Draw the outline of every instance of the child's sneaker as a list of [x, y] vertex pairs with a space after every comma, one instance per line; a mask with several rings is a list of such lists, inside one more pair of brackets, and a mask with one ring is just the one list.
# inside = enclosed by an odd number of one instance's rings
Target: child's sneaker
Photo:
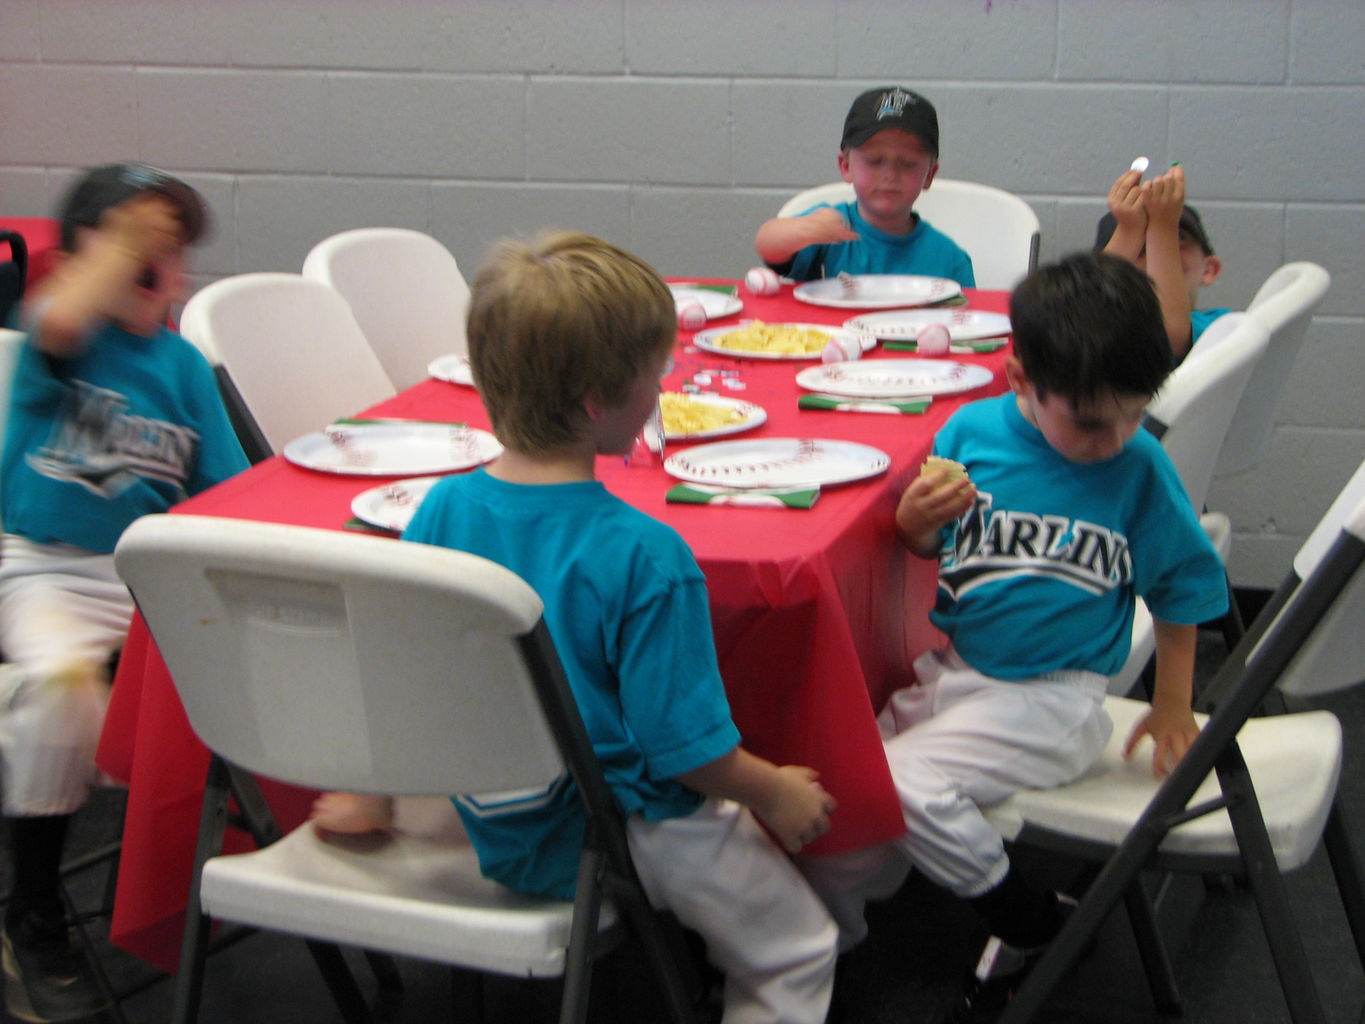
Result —
[[[1029, 947], [1015, 947], [992, 934], [987, 940], [979, 959], [960, 996], [947, 1018], [948, 1024], [992, 1024], [1004, 1009], [1031, 969], [1047, 949], [1047, 944]], [[1058, 891], [1053, 896], [1060, 924], [1064, 924], [1077, 905], [1077, 900]]]
[[3, 947], [4, 994], [7, 1011], [14, 1017], [37, 1024], [78, 1020], [94, 1016], [110, 1004], [100, 990], [82, 954], [73, 944], [68, 926], [63, 919], [49, 920], [30, 913], [15, 926], [6, 919], [0, 929]]
[[995, 936], [990, 936], [987, 941], [975, 969], [965, 985], [962, 993], [948, 1017], [949, 1024], [991, 1024], [1006, 1006], [1032, 966], [1041, 956], [1046, 946], [1023, 949], [1012, 946]]

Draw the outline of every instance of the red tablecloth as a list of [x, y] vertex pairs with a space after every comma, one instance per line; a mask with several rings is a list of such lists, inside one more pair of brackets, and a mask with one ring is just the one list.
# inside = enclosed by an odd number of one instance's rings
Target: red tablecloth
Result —
[[[903, 832], [903, 823], [875, 725], [875, 712], [892, 690], [907, 683], [913, 658], [936, 641], [927, 617], [935, 585], [934, 566], [908, 556], [895, 540], [892, 519], [897, 498], [928, 452], [934, 431], [961, 402], [1004, 390], [1003, 354], [953, 356], [994, 370], [992, 384], [967, 394], [940, 397], [923, 416], [797, 410], [795, 372], [811, 363], [729, 358], [697, 351], [682, 334], [672, 388], [701, 370], [716, 370], [716, 390], [762, 404], [770, 418], [748, 437], [817, 437], [864, 442], [891, 455], [890, 472], [871, 480], [827, 488], [809, 511], [670, 505], [663, 498], [672, 481], [659, 467], [627, 467], [621, 459], [599, 459], [598, 475], [614, 494], [675, 527], [689, 543], [707, 577], [717, 649], [729, 699], [747, 748], [776, 762], [812, 765], [839, 802], [832, 829], [810, 852], [833, 852], [883, 841]], [[99, 753], [101, 768], [130, 786], [112, 939], [167, 970], [174, 967], [207, 755], [190, 730], [160, 656], [137, 619], [123, 653]], [[351, 498], [380, 480], [310, 472], [276, 457], [180, 506], [178, 512], [339, 528], [349, 519]], [[370, 415], [488, 423], [474, 390], [429, 379], [371, 409]], [[796, 302], [788, 285], [774, 298], [744, 297], [745, 309], [714, 326], [753, 316], [768, 321], [840, 323], [853, 313]], [[311, 795], [275, 785], [268, 794], [285, 829], [302, 821]], [[972, 308], [1004, 311], [1006, 293], [968, 291]], [[722, 369], [737, 370], [742, 391], [720, 387]]]

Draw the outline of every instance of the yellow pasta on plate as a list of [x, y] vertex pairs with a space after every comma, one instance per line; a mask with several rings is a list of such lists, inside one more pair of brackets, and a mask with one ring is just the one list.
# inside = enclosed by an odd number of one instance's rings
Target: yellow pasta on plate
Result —
[[662, 392], [659, 399], [666, 438], [670, 440], [698, 439], [725, 436], [742, 432], [756, 427], [766, 421], [766, 412], [761, 406], [738, 399], [712, 393], [689, 394], [677, 392]]
[[828, 325], [796, 323], [767, 323], [757, 320], [743, 322], [739, 327], [713, 328], [698, 332], [692, 340], [698, 349], [719, 354], [762, 359], [819, 359], [827, 343], [847, 333], [842, 327]]

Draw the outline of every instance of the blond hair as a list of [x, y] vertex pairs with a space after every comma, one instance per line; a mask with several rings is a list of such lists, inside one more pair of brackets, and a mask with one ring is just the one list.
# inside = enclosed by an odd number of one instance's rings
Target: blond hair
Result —
[[471, 291], [466, 331], [473, 376], [498, 438], [508, 447], [534, 455], [580, 439], [586, 421], [585, 402], [616, 408], [625, 403], [631, 386], [673, 342], [676, 326], [675, 304], [671, 292], [651, 267], [635, 256], [593, 236], [571, 232], [545, 232], [531, 241], [501, 240], [480, 268]]

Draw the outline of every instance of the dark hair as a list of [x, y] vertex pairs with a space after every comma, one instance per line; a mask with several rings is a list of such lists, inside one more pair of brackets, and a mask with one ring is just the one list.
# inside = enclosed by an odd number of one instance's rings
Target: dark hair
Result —
[[468, 348], [474, 378], [497, 437], [504, 445], [525, 453], [540, 453], [579, 439], [585, 426], [585, 401], [592, 400], [609, 407], [621, 407], [641, 372], [671, 349], [676, 331], [676, 306], [672, 294], [654, 270], [637, 256], [583, 233], [545, 232], [529, 242], [507, 239], [496, 243], [473, 283], [467, 319]]
[[1139, 395], [1153, 395], [1174, 365], [1157, 295], [1150, 280], [1128, 261], [1101, 253], [1074, 253], [1051, 265], [1041, 266], [1020, 283], [1011, 297], [1010, 312], [1015, 351], [1031, 384], [1043, 393], [1055, 392], [1075, 402], [1091, 400], [1106, 392]]

